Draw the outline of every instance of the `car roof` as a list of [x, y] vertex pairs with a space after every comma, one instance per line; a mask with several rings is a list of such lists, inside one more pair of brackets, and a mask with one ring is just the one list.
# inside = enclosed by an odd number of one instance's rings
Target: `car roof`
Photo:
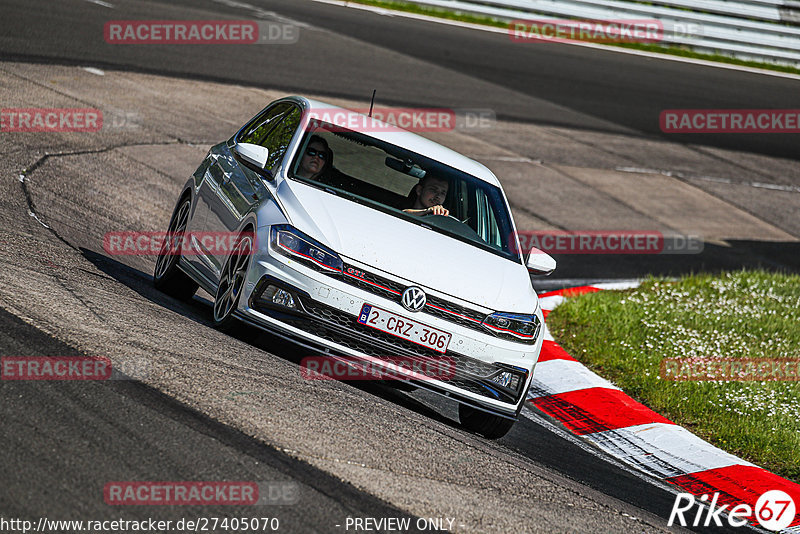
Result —
[[[401, 129], [395, 125], [385, 123], [373, 118], [368, 119], [381, 126], [386, 126], [386, 130], [379, 129], [366, 131], [353, 128], [354, 131], [362, 131], [370, 136], [420, 154], [462, 171], [490, 184], [500, 187], [500, 183], [496, 176], [484, 165], [440, 144], [408, 131]], [[347, 113], [365, 117], [363, 114], [334, 105], [300, 96], [288, 97], [298, 102], [308, 111], [327, 112], [342, 111]]]

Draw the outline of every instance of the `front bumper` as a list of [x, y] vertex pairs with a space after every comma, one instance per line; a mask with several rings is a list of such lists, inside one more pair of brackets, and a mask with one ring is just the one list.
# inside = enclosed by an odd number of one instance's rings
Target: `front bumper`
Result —
[[[236, 315], [249, 323], [294, 341], [314, 351], [310, 356], [319, 354], [366, 359], [374, 362], [376, 358], [397, 357], [420, 362], [443, 356], [435, 351], [387, 333], [371, 328], [356, 322], [362, 305], [367, 303], [427, 324], [452, 334], [451, 342], [444, 356], [454, 361], [455, 371], [449, 380], [408, 380], [417, 387], [430, 390], [482, 410], [506, 417], [515, 418], [523, 405], [542, 342], [540, 333], [535, 344], [530, 345], [502, 340], [475, 330], [471, 327], [430, 314], [408, 312], [396, 301], [328, 276], [290, 258], [262, 248], [252, 261], [245, 290]], [[275, 286], [292, 294], [297, 308], [291, 310], [261, 297], [268, 286]], [[512, 378], [504, 386], [497, 381], [499, 375]]]

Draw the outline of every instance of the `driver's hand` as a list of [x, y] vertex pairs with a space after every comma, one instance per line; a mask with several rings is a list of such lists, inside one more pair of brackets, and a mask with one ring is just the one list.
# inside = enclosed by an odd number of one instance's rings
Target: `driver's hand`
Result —
[[447, 216], [449, 215], [449, 210], [448, 210], [441, 205], [437, 205], [427, 209], [427, 214]]

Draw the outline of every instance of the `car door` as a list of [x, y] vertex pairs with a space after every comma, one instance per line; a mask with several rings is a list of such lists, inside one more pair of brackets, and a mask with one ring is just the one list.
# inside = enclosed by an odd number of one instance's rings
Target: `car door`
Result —
[[[231, 143], [222, 143], [213, 147], [209, 155], [209, 162], [198, 191], [198, 197], [195, 218], [203, 223], [199, 230], [205, 229], [207, 217], [213, 206], [218, 204], [217, 198], [221, 195], [221, 187], [225, 181], [229, 179], [230, 169], [232, 165], [226, 164], [231, 156], [229, 149]], [[241, 131], [239, 135], [253, 137], [260, 132], [266, 134], [291, 108], [291, 103], [279, 102], [269, 107], [252, 119]], [[222, 163], [218, 162], [221, 156], [223, 159]], [[212, 223], [211, 227], [215, 227], [217, 223]]]
[[[208, 190], [213, 192], [209, 199], [209, 212], [205, 222], [205, 230], [209, 232], [229, 234], [238, 231], [245, 215], [270, 196], [261, 176], [241, 163], [227, 145], [212, 166], [211, 178]], [[299, 125], [302, 113], [299, 107], [291, 103], [280, 103], [266, 112], [264, 119], [251, 122], [236, 139], [237, 142], [258, 144], [267, 148], [269, 152], [265, 170], [272, 173], [280, 163]], [[213, 273], [213, 279], [217, 280], [227, 258], [227, 251], [204, 251], [208, 266]]]

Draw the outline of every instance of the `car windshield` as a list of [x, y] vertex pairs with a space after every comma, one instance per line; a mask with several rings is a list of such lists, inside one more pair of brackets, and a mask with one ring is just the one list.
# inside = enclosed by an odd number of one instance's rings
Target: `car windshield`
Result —
[[[290, 167], [289, 177], [323, 189], [330, 193], [384, 212], [487, 250], [516, 262], [522, 261], [510, 243], [512, 231], [511, 220], [500, 188], [427, 157], [366, 135], [323, 122], [312, 120], [305, 134], [301, 145]], [[440, 194], [435, 200], [449, 211], [449, 216], [422, 214], [423, 210], [407, 211], [420, 206], [417, 202], [420, 190], [424, 196], [426, 191], [432, 194]]]

